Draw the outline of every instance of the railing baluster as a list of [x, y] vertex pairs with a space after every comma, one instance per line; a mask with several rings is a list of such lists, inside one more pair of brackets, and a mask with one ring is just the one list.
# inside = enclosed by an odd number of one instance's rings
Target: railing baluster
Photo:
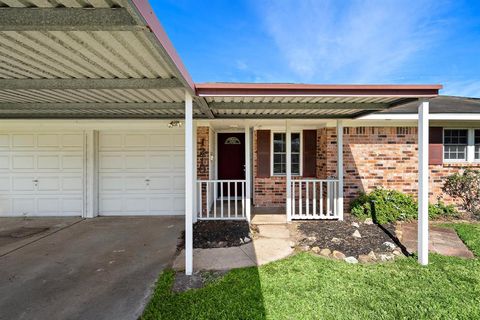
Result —
[[291, 203], [292, 207], [292, 216], [294, 217], [296, 216], [296, 212], [295, 197], [295, 191], [296, 185], [295, 180], [293, 180], [291, 181], [292, 185], [292, 199]]
[[327, 199], [326, 199], [327, 201], [326, 216], [329, 216], [330, 214], [330, 183], [331, 182], [327, 181]]
[[320, 181], [320, 191], [319, 198], [320, 204], [319, 202], [320, 210], [320, 216], [323, 216], [323, 187], [324, 181]]
[[223, 200], [223, 182], [220, 182], [220, 198], [221, 214], [221, 218], [225, 217], [224, 216], [224, 212], [223, 207], [224, 207]]
[[242, 195], [242, 207], [241, 216], [244, 217], [246, 216], [245, 209], [245, 201], [246, 197], [245, 192], [245, 182], [241, 182], [242, 189], [241, 193]]
[[210, 207], [209, 195], [210, 197], [209, 190], [209, 182], [206, 182], [206, 217], [210, 216], [209, 215]]
[[235, 212], [235, 217], [237, 217], [237, 213], [238, 201], [237, 184], [237, 182], [235, 182], [234, 185], [234, 192], [235, 196], [234, 200]]
[[309, 182], [307, 179], [306, 184], [306, 216], [308, 217], [310, 214], [310, 210], [309, 206], [310, 202], [309, 200], [310, 196], [309, 191]]
[[197, 200], [199, 203], [199, 210], [196, 214], [197, 218], [198, 216], [202, 217], [203, 210], [202, 206], [203, 202], [203, 183], [204, 182], [201, 181], [197, 182], [197, 186], [198, 190], [197, 195], [198, 199]]
[[232, 183], [228, 182], [227, 185], [227, 192], [228, 194], [227, 199], [228, 211], [228, 215], [229, 219], [231, 217], [230, 202], [231, 198], [230, 185]]
[[313, 198], [312, 202], [313, 206], [313, 216], [315, 217], [317, 216], [316, 211], [316, 186], [317, 182], [315, 181], [313, 181]]
[[302, 182], [301, 180], [297, 181], [299, 182], [299, 215], [301, 216], [303, 215], [303, 211], [302, 196], [303, 193], [302, 188]]

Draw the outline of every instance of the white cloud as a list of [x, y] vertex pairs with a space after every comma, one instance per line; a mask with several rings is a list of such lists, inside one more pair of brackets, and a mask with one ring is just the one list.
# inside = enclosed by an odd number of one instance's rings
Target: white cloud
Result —
[[441, 4], [434, 0], [429, 1], [365, 0], [344, 1], [326, 0], [322, 1], [308, 0], [269, 0], [259, 5], [260, 15], [264, 21], [267, 32], [274, 40], [290, 69], [299, 81], [310, 81], [314, 79], [321, 79], [326, 82], [377, 83], [390, 80], [394, 77], [401, 77], [401, 69], [406, 66], [417, 53], [430, 48], [441, 35], [441, 29], [444, 21], [432, 18], [441, 9]]

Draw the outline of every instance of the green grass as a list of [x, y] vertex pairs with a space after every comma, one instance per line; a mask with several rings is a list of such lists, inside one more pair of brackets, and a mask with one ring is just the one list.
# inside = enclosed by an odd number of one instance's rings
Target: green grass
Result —
[[[480, 260], [476, 259], [467, 260], [436, 255], [431, 255], [431, 264], [427, 267], [420, 267], [414, 258], [407, 258], [391, 263], [368, 265], [352, 265], [342, 262], [325, 259], [305, 253], [301, 254], [257, 268], [248, 268], [233, 270], [224, 277], [215, 281], [204, 288], [177, 294], [170, 291], [174, 276], [173, 270], [166, 271], [160, 276], [152, 299], [145, 310], [143, 319], [345, 319], [480, 319]], [[462, 238], [477, 254], [480, 250], [480, 225], [454, 225]]]

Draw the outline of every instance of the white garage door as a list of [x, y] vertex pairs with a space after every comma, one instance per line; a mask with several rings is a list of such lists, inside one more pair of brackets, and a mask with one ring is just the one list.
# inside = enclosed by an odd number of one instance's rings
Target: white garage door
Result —
[[160, 132], [99, 132], [99, 215], [173, 215], [184, 214], [184, 133], [180, 130], [171, 130]]
[[0, 216], [81, 216], [83, 209], [83, 172], [84, 168], [83, 141], [83, 133], [0, 133]]

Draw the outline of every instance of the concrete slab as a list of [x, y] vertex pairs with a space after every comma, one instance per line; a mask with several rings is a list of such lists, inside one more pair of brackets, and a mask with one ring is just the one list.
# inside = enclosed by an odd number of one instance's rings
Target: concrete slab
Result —
[[60, 217], [24, 218], [18, 218], [2, 217], [0, 220], [0, 257], [19, 248], [72, 225], [83, 220], [81, 217]]
[[[443, 228], [430, 225], [429, 230], [429, 251], [448, 256], [454, 256], [464, 258], [474, 258], [473, 254], [458, 236], [454, 229], [447, 228]], [[405, 246], [408, 252], [412, 253], [417, 251], [417, 243], [418, 232], [417, 234], [418, 227], [417, 223], [402, 223], [397, 227], [400, 231], [402, 244]]]
[[271, 238], [288, 239], [290, 238], [290, 233], [286, 225], [282, 224], [283, 225], [277, 224], [279, 225], [258, 225], [259, 235], [263, 237]]
[[[285, 258], [292, 254], [294, 250], [290, 246], [290, 234], [286, 225], [260, 225], [258, 237], [251, 242], [242, 246], [225, 248], [197, 249], [193, 250], [194, 271], [213, 270], [228, 270], [238, 268], [261, 265], [281, 259]], [[175, 270], [185, 270], [185, 256], [183, 250], [180, 255], [175, 259], [174, 266]]]
[[163, 268], [171, 265], [176, 249], [176, 244], [184, 223], [184, 217], [104, 217], [79, 222], [18, 249], [0, 258], [0, 319], [137, 319], [148, 301], [156, 279]]

